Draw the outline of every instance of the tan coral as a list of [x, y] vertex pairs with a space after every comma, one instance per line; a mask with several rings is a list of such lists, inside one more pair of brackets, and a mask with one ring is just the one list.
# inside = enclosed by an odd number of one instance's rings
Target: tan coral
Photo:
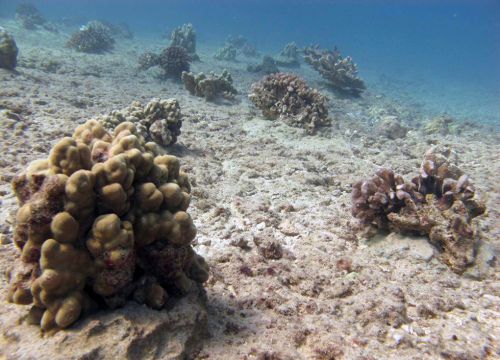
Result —
[[124, 221], [122, 222], [116, 214], [109, 214], [98, 217], [94, 222], [89, 237], [86, 242], [87, 248], [94, 259], [94, 263], [96, 271], [93, 281], [93, 290], [98, 294], [104, 296], [110, 296], [116, 293], [133, 280], [133, 276], [135, 268], [134, 235], [131, 223]]
[[69, 176], [74, 172], [81, 169], [89, 170], [92, 166], [90, 156], [90, 150], [85, 144], [77, 142], [75, 139], [67, 137], [59, 141], [50, 152], [49, 157], [50, 170], [57, 175], [61, 173]]
[[[90, 304], [89, 299], [99, 299], [98, 303], [111, 308], [124, 305], [127, 300], [142, 292], [143, 302], [156, 309], [163, 308], [170, 291], [181, 294], [188, 291], [194, 283], [205, 282], [208, 276], [208, 268], [202, 258], [198, 257], [190, 245], [196, 234], [196, 228], [187, 211], [191, 197], [188, 177], [180, 168], [179, 160], [175, 156], [167, 155], [154, 143], [146, 143], [132, 122], [121, 122], [112, 134], [105, 131], [100, 123], [92, 120], [76, 129], [72, 138], [64, 138], [53, 149], [48, 160], [35, 161], [22, 173], [16, 176], [12, 184], [20, 205], [13, 239], [21, 251], [21, 257], [14, 262], [15, 268], [8, 273], [11, 285], [7, 300], [21, 304], [34, 304], [28, 318], [30, 323], [40, 323], [43, 330], [64, 328], [76, 321]], [[165, 109], [152, 104], [146, 112], [154, 114]], [[151, 260], [158, 261], [159, 266], [151, 266]], [[142, 283], [142, 278], [151, 280]]]
[[41, 274], [33, 283], [31, 291], [34, 298], [34, 306], [45, 309], [40, 323], [42, 330], [48, 330], [54, 328], [66, 328], [78, 319], [86, 305], [84, 290], [86, 279], [91, 268], [90, 258], [84, 249], [78, 249], [75, 245], [78, 235], [78, 223], [68, 212], [61, 212], [55, 216], [51, 224], [52, 232], [56, 238], [46, 240], [43, 244], [40, 261]]

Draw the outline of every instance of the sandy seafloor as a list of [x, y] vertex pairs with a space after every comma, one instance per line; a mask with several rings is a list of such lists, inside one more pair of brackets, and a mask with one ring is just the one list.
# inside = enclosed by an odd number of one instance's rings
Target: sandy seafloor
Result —
[[[19, 349], [18, 358], [22, 358], [22, 348], [40, 340], [6, 335], [23, 315], [27, 309], [6, 303], [6, 268], [11, 264], [14, 245], [9, 240], [17, 204], [8, 184], [14, 174], [32, 160], [45, 157], [56, 141], [89, 118], [126, 106], [135, 100], [146, 102], [153, 97], [178, 99], [184, 116], [180, 141], [168, 151], [178, 156], [193, 185], [193, 199], [190, 212], [199, 231], [194, 247], [211, 265], [211, 277], [206, 285], [209, 333], [196, 359], [483, 359], [500, 357], [500, 274], [492, 259], [500, 246], [500, 183], [499, 129], [470, 123], [463, 124], [461, 134], [423, 134], [420, 127], [434, 115], [409, 102], [392, 100], [383, 90], [387, 84], [368, 84], [368, 89], [360, 99], [340, 99], [327, 90], [317, 74], [304, 65], [296, 71], [330, 98], [329, 109], [335, 124], [312, 137], [301, 130], [264, 119], [248, 100], [249, 87], [263, 75], [246, 73], [245, 66], [258, 60], [240, 57], [238, 63], [213, 60], [214, 48], [198, 43], [198, 52], [203, 62], [192, 63], [192, 72], [230, 70], [239, 94], [236, 102], [210, 103], [189, 94], [180, 83], [158, 80], [155, 70], [136, 72], [137, 58], [144, 50], [165, 48], [166, 40], [145, 38], [118, 41], [115, 50], [105, 55], [80, 54], [64, 47], [69, 34], [21, 30], [14, 21], [2, 19], [2, 26], [13, 33], [21, 52], [16, 73], [0, 69], [0, 106], [19, 114], [21, 120], [0, 122], [1, 153], [0, 212], [1, 245], [0, 250], [0, 344]], [[367, 240], [361, 236], [350, 213], [350, 191], [352, 182], [372, 175], [378, 166], [389, 166], [409, 178], [417, 173], [423, 154], [433, 144], [449, 144], [458, 155], [459, 165], [470, 176], [490, 211], [478, 220], [484, 242], [477, 265], [464, 275], [456, 275], [440, 262], [436, 250], [423, 238], [411, 238], [394, 234]], [[394, 115], [412, 128], [404, 139], [390, 140], [376, 132], [376, 123], [383, 115]], [[281, 260], [263, 258], [256, 244], [263, 244], [275, 240], [284, 248]], [[408, 94], [426, 91], [407, 83], [398, 85]]]

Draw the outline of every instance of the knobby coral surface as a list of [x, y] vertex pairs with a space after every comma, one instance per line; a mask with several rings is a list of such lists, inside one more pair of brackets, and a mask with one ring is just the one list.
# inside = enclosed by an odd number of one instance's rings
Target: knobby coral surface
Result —
[[14, 39], [4, 28], [0, 27], [0, 68], [4, 68], [7, 69], [12, 70], [16, 67], [17, 63], [18, 48]]
[[454, 272], [461, 273], [474, 262], [475, 250], [479, 237], [478, 231], [472, 220], [486, 211], [485, 206], [476, 198], [474, 187], [467, 176], [462, 173], [450, 159], [452, 151], [443, 147], [434, 147], [427, 152], [422, 163], [419, 176], [413, 178], [411, 182], [406, 182], [403, 177], [386, 168], [379, 169], [373, 178], [357, 182], [353, 185], [352, 200], [352, 214], [365, 223], [398, 232], [409, 232], [428, 236], [430, 241], [441, 251], [442, 259]]
[[73, 34], [67, 43], [67, 46], [76, 50], [76, 51], [90, 53], [102, 53], [113, 49], [115, 41], [112, 36], [109, 27], [98, 21], [89, 21], [86, 25], [81, 27], [78, 31]]
[[227, 99], [233, 99], [235, 94], [237, 94], [236, 89], [232, 86], [233, 80], [230, 73], [226, 70], [225, 70], [219, 75], [212, 73], [208, 74], [200, 73], [196, 75], [192, 73], [184, 72], [182, 74], [182, 80], [186, 89], [192, 94], [198, 96], [203, 97], [208, 101], [213, 100], [220, 96], [221, 96]]
[[174, 156], [165, 154], [153, 143], [145, 143], [132, 122], [123, 122], [110, 133], [97, 121], [91, 120], [76, 128], [73, 137], [62, 138], [51, 150], [48, 159], [35, 161], [13, 180], [13, 189], [19, 201], [14, 240], [21, 252], [10, 274], [9, 300], [18, 304], [31, 304], [30, 321], [39, 323], [43, 330], [66, 328], [92, 308], [121, 306], [130, 298], [156, 309], [162, 309], [170, 295], [183, 295], [192, 287], [207, 280], [208, 268], [203, 259], [195, 253], [190, 244], [196, 234], [196, 229], [187, 211], [190, 201], [190, 186], [187, 175], [180, 170], [179, 160]]
[[178, 101], [173, 99], [153, 99], [144, 105], [137, 101], [133, 102], [130, 106], [121, 110], [114, 110], [108, 115], [103, 116], [96, 118], [102, 123], [106, 129], [111, 130], [123, 122], [130, 122], [134, 124], [139, 135], [147, 141], [152, 141], [163, 146], [167, 146], [175, 143], [181, 132], [182, 120], [181, 110]]
[[311, 89], [304, 80], [295, 75], [286, 73], [276, 73], [265, 77], [260, 81], [252, 85], [252, 92], [249, 97], [255, 105], [262, 111], [263, 115], [271, 119], [279, 119], [292, 126], [305, 128], [308, 133], [312, 134], [321, 126], [328, 125], [330, 121], [327, 108], [325, 103], [327, 99], [315, 89]]
[[355, 64], [350, 56], [343, 58], [336, 47], [333, 51], [327, 50], [320, 50], [318, 46], [312, 46], [304, 49], [304, 60], [315, 69], [335, 89], [343, 92], [350, 93], [354, 95], [358, 95], [366, 88], [363, 80], [358, 77], [358, 72], [357, 65]]

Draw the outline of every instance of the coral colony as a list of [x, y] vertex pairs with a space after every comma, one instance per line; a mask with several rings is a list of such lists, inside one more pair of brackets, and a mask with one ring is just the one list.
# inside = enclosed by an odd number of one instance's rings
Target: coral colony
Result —
[[190, 245], [196, 234], [196, 229], [187, 211], [190, 201], [190, 185], [187, 175], [180, 170], [179, 160], [174, 156], [165, 154], [155, 143], [145, 141], [132, 122], [122, 122], [110, 134], [97, 120], [91, 120], [76, 128], [73, 137], [63, 138], [54, 146], [47, 159], [35, 161], [13, 180], [13, 189], [20, 203], [14, 240], [22, 253], [11, 275], [10, 301], [19, 304], [32, 304], [31, 321], [38, 322], [43, 330], [66, 328], [94, 308], [100, 306], [112, 307], [122, 306], [127, 299], [134, 299], [156, 309], [161, 309], [169, 296], [186, 294], [194, 283], [204, 283], [208, 277], [208, 267], [202, 258], [196, 254]]
[[[45, 331], [67, 328], [96, 309], [110, 309], [123, 306], [130, 299], [154, 309], [163, 309], [170, 297], [179, 297], [207, 281], [210, 269], [203, 258], [194, 251], [192, 243], [196, 236], [196, 228], [188, 212], [191, 199], [191, 188], [187, 173], [180, 170], [180, 160], [165, 150], [179, 140], [183, 119], [179, 101], [171, 99], [153, 99], [146, 103], [135, 101], [125, 108], [96, 117], [75, 128], [72, 137], [63, 137], [51, 149], [46, 159], [33, 161], [12, 180], [12, 187], [19, 204], [12, 238], [20, 253], [9, 275], [10, 283], [8, 301], [31, 306], [29, 320]], [[351, 213], [362, 224], [379, 230], [425, 235], [440, 253], [441, 260], [455, 273], [461, 274], [474, 262], [480, 233], [473, 219], [486, 212], [486, 207], [477, 197], [471, 181], [453, 162], [450, 149], [437, 145], [426, 153], [417, 176], [408, 181], [387, 167], [379, 168], [372, 177], [352, 184]], [[299, 69], [304, 61], [322, 77], [334, 91], [359, 97], [366, 87], [351, 56], [343, 57], [337, 49], [329, 50], [313, 46], [301, 49], [292, 41], [275, 57], [263, 56], [259, 63], [246, 67], [255, 79], [249, 90], [250, 106], [259, 109], [264, 117], [300, 129], [310, 136], [331, 125], [326, 96], [296, 74], [280, 72], [279, 67]], [[190, 73], [191, 62], [199, 59], [196, 49], [196, 32], [191, 24], [183, 24], [171, 33], [170, 44], [159, 52], [146, 52], [138, 57], [138, 70], [145, 71], [155, 66], [162, 71], [162, 79], [172, 79], [185, 85], [178, 90], [212, 102], [221, 98], [233, 100], [238, 94], [229, 71]], [[132, 34], [126, 26], [90, 21], [70, 36], [67, 47], [83, 53], [102, 54], [114, 49], [116, 33], [123, 39], [132, 39]], [[242, 36], [230, 36], [211, 58], [222, 61], [235, 61], [238, 56], [260, 57], [254, 46]], [[0, 26], [0, 68], [15, 70], [18, 50], [13, 36]], [[17, 8], [17, 22], [30, 31], [46, 25], [46, 21], [35, 6], [24, 4]], [[378, 134], [395, 141], [405, 137], [408, 131], [394, 116], [383, 116], [377, 127]], [[445, 135], [456, 130], [448, 117], [438, 117], [422, 129], [427, 134], [438, 132]], [[266, 259], [279, 259], [284, 255], [280, 245], [275, 242]], [[337, 267], [351, 269], [350, 262], [338, 260]], [[251, 274], [252, 270], [244, 265], [242, 273]]]

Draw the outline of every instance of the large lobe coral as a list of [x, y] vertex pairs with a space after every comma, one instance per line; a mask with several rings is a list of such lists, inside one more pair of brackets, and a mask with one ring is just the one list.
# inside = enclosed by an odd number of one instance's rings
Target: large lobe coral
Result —
[[383, 168], [377, 171], [376, 175], [370, 179], [358, 182], [353, 185], [352, 200], [352, 214], [363, 222], [399, 232], [409, 232], [428, 236], [430, 241], [442, 252], [441, 258], [454, 272], [461, 273], [475, 261], [475, 247], [478, 241], [478, 233], [472, 219], [484, 213], [486, 208], [475, 196], [475, 190], [468, 177], [461, 172], [449, 159], [451, 154], [450, 149], [431, 148], [426, 154], [420, 170], [420, 175], [407, 182], [399, 175], [395, 175], [392, 170]]
[[263, 115], [271, 119], [279, 119], [292, 126], [305, 128], [309, 134], [313, 134], [319, 127], [330, 124], [325, 98], [315, 89], [309, 88], [304, 80], [293, 74], [281, 73], [276, 73], [265, 77], [259, 82], [252, 85], [252, 92], [249, 97], [257, 107], [262, 110]]
[[120, 306], [131, 298], [158, 309], [163, 307], [168, 296], [186, 294], [195, 283], [203, 283], [208, 278], [208, 267], [202, 258], [196, 254], [190, 245], [196, 234], [196, 229], [187, 211], [190, 200], [190, 186], [186, 174], [182, 172], [177, 158], [163, 153], [154, 143], [145, 143], [132, 123], [124, 122], [117, 126], [112, 134], [108, 133], [99, 122], [92, 120], [76, 128], [73, 137], [60, 140], [51, 151], [48, 159], [35, 161], [22, 173], [13, 180], [13, 189], [20, 203], [14, 240], [21, 252], [10, 275], [11, 286], [8, 300], [20, 304], [33, 304], [31, 319], [39, 322], [43, 330], [68, 327], [95, 305], [113, 307]]

